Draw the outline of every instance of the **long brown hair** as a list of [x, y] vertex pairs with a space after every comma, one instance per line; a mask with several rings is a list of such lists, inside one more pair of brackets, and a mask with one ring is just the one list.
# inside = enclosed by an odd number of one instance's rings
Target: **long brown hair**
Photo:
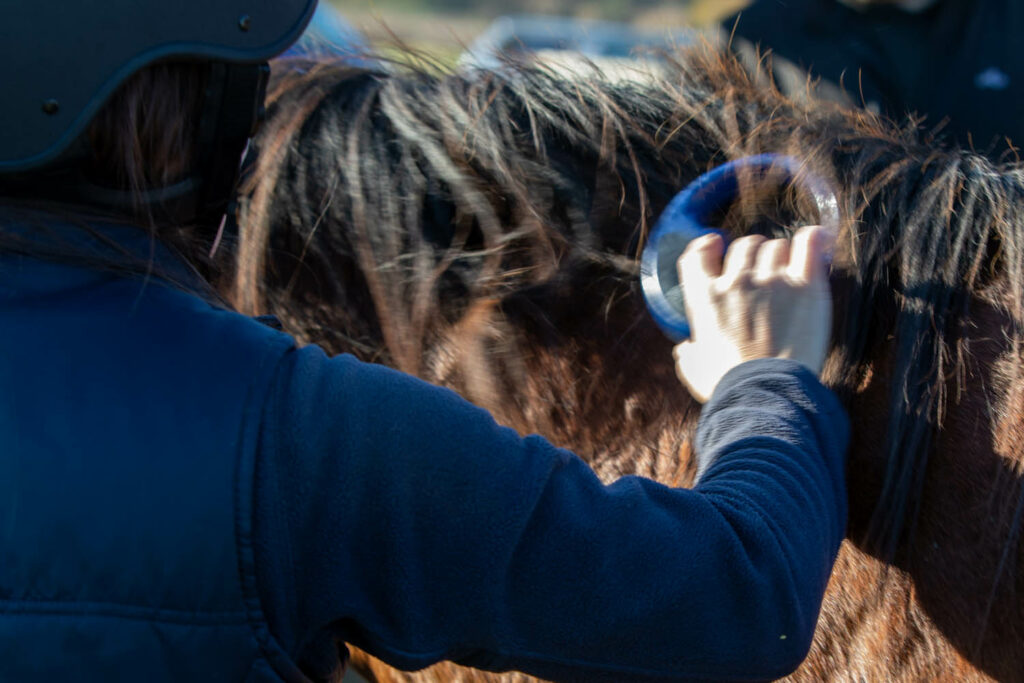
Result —
[[[213, 278], [219, 268], [207, 254], [208, 244], [197, 236], [196, 226], [162, 220], [141, 197], [145, 192], [175, 184], [187, 175], [198, 157], [198, 144], [209, 67], [202, 63], [159, 63], [146, 67], [125, 81], [100, 109], [76, 147], [78, 151], [61, 169], [48, 169], [33, 189], [24, 195], [8, 191], [0, 200], [0, 214], [5, 225], [31, 224], [32, 231], [0, 229], [0, 251], [13, 252], [115, 272], [158, 275], [190, 290], [197, 289], [160, 270], [152, 258], [142, 258], [125, 250], [95, 229], [96, 221], [134, 225], [149, 234], [154, 248], [158, 241], [176, 253], [202, 276], [191, 283]], [[77, 176], [96, 189], [124, 193], [134, 198], [122, 210], [98, 209], [77, 192], [65, 192], [61, 173]], [[86, 249], [70, 247], [67, 241], [53, 238], [52, 224], [73, 224], [90, 236], [93, 245]], [[202, 294], [210, 299], [212, 291], [202, 286]]]
[[86, 134], [91, 155], [88, 161], [88, 169], [94, 181], [116, 189], [138, 191], [170, 185], [182, 179], [191, 167], [196, 151], [206, 76], [205, 66], [186, 63], [169, 63], [149, 66], [133, 76], [121, 86], [102, 108], [90, 125]]

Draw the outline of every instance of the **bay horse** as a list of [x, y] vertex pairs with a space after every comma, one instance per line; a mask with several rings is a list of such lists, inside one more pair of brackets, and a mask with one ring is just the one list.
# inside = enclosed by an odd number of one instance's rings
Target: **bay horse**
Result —
[[[648, 316], [639, 290], [637, 258], [651, 222], [675, 193], [700, 174], [729, 159], [767, 151], [791, 155], [836, 188], [843, 220], [831, 275], [836, 309], [831, 351], [823, 377], [847, 406], [854, 426], [849, 463], [850, 526], [824, 602], [812, 650], [793, 681], [1024, 680], [1024, 546], [1022, 539], [1024, 436], [1024, 167], [941, 146], [909, 122], [900, 126], [811, 97], [789, 98], [777, 91], [767, 62], [746, 63], [706, 46], [666, 56], [665, 69], [639, 80], [605, 79], [596, 71], [569, 78], [537, 64], [453, 73], [418, 67], [376, 73], [336, 63], [292, 62], [277, 65], [255, 171], [242, 191], [238, 266], [223, 288], [241, 312], [276, 315], [299, 340], [390, 366], [455, 389], [522, 433], [536, 432], [579, 454], [606, 480], [633, 473], [676, 486], [689, 486], [695, 470], [688, 446], [700, 408], [676, 382], [669, 343]], [[779, 235], [816, 218], [797, 196], [763, 197], [747, 186], [721, 223], [734, 236], [751, 232]], [[491, 674], [443, 664], [415, 673], [397, 672], [357, 651], [354, 662], [369, 678], [391, 681], [529, 681], [520, 674]]]

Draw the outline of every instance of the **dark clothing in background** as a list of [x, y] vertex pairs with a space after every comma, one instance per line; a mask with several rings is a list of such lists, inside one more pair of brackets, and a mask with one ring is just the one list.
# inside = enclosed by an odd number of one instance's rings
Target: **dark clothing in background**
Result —
[[923, 128], [932, 129], [946, 117], [950, 121], [939, 135], [945, 140], [997, 155], [1006, 149], [1005, 137], [1019, 145], [1024, 144], [1024, 52], [1020, 49], [1024, 28], [1024, 3], [1020, 0], [941, 0], [921, 13], [911, 13], [892, 6], [880, 5], [857, 11], [834, 0], [757, 0], [748, 8], [723, 23], [724, 29], [782, 56], [822, 78], [843, 85], [853, 101], [899, 120], [909, 113], [928, 115]]

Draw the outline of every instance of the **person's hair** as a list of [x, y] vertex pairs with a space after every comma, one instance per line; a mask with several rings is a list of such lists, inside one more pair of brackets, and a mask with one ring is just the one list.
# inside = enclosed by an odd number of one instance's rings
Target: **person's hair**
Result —
[[206, 78], [206, 68], [203, 64], [185, 63], [155, 64], [140, 71], [123, 84], [101, 109], [89, 127], [86, 135], [90, 157], [87, 170], [93, 181], [112, 188], [139, 192], [148, 189], [170, 185], [182, 179], [191, 167], [196, 151]]
[[[130, 193], [137, 198], [125, 211], [114, 212], [99, 210], [73, 195], [64, 196], [60, 189], [28, 199], [10, 196], [0, 197], [0, 252], [13, 252], [110, 271], [164, 275], [152, 260], [138, 259], [99, 234], [90, 224], [95, 220], [135, 225], [177, 253], [206, 279], [212, 278], [215, 270], [206, 242], [198, 237], [194, 225], [181, 225], [159, 220], [141, 198], [144, 192], [174, 184], [186, 177], [195, 162], [207, 81], [208, 65], [198, 62], [159, 63], [144, 68], [124, 82], [106, 102], [89, 125], [80, 143], [81, 155], [74, 162], [87, 183], [101, 188]], [[64, 240], [52, 240], [50, 226], [55, 222], [80, 226], [100, 248], [84, 250], [72, 247]], [[21, 230], [5, 230], [4, 225], [14, 225], [32, 223], [31, 239]]]

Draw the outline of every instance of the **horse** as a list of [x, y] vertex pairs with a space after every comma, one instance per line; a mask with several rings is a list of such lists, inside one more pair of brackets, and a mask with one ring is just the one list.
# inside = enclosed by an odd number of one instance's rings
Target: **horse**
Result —
[[[722, 162], [765, 151], [789, 155], [836, 189], [841, 218], [831, 277], [835, 309], [831, 348], [822, 377], [848, 409], [854, 430], [849, 453], [849, 526], [823, 605], [812, 649], [793, 681], [1024, 680], [1024, 546], [1022, 542], [1024, 435], [1024, 166], [946, 147], [912, 121], [899, 124], [812, 97], [787, 98], [775, 85], [769, 58], [745, 63], [709, 45], [667, 54], [658, 74], [605, 80], [598, 69], [573, 76], [535, 64], [507, 64], [498, 69], [448, 72], [427, 64], [376, 71], [314, 60], [277, 64], [254, 170], [240, 191], [238, 261], [220, 286], [243, 313], [276, 315], [297, 340], [393, 367], [456, 390], [523, 434], [536, 432], [582, 456], [605, 481], [635, 473], [675, 486], [689, 486], [695, 473], [690, 445], [700, 407], [675, 380], [670, 344], [646, 313], [638, 278], [638, 257], [652, 222], [678, 189]], [[798, 192], [764, 193], [742, 182], [740, 198], [719, 217], [726, 233], [780, 236], [818, 217]], [[368, 678], [384, 681], [521, 681], [525, 675], [485, 673], [443, 663], [419, 672], [398, 672], [356, 650], [352, 661]]]

